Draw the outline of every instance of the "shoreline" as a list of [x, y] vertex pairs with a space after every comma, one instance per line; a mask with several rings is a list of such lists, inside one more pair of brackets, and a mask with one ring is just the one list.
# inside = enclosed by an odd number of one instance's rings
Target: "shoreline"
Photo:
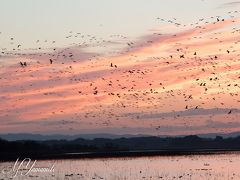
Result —
[[16, 155], [10, 154], [1, 154], [0, 156], [0, 160], [4, 162], [12, 161], [16, 161], [17, 158], [22, 159], [26, 158], [30, 158], [36, 160], [59, 160], [64, 159], [62, 160], [69, 159], [92, 159], [113, 158], [132, 158], [154, 156], [181, 156], [202, 155], [214, 155], [223, 154], [240, 153], [240, 149], [203, 149], [197, 150], [191, 149], [193, 150], [145, 150], [127, 151], [123, 151], [101, 152], [78, 152], [70, 153], [48, 154], [18, 154], [20, 155], [14, 154]]

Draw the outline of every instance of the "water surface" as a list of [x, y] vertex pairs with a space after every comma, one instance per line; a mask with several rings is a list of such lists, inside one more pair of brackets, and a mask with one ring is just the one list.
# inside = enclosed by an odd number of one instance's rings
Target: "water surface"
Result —
[[[239, 169], [240, 165], [240, 153], [226, 153], [228, 154], [204, 155], [171, 156], [140, 157], [138, 158], [105, 158], [99, 159], [55, 160], [38, 160], [35, 165], [35, 167], [51, 167], [55, 162], [54, 172], [32, 172], [25, 176], [21, 176], [19, 172], [15, 179], [82, 179], [86, 180], [91, 179], [123, 180], [144, 179], [162, 179], [166, 180], [179, 179], [197, 179], [223, 180], [234, 179], [240, 179], [240, 173]], [[4, 162], [0, 164], [0, 169], [8, 168], [9, 170], [13, 166], [14, 162]], [[9, 174], [8, 175], [1, 173], [0, 178], [10, 179]]]

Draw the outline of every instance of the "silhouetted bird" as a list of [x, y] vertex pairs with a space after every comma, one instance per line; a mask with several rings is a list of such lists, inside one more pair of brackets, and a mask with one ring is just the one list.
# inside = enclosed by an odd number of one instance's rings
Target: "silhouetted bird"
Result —
[[20, 64], [22, 68], [24, 65], [21, 61]]

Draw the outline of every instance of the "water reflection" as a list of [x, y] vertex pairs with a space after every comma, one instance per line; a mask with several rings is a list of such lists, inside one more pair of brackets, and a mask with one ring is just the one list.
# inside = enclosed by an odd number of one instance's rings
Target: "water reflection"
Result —
[[[234, 179], [240, 179], [240, 173], [239, 169], [240, 165], [240, 153], [228, 153], [230, 154], [210, 155], [203, 155], [181, 156], [151, 157], [129, 158], [114, 158], [92, 159], [64, 160], [53, 160], [37, 161], [36, 166], [40, 167], [49, 166], [55, 162], [54, 172], [32, 172], [26, 176], [18, 175], [15, 179], [85, 179], [83, 180], [94, 179], [121, 180], [126, 179], [126, 180], [141, 179], [162, 179], [166, 180], [179, 179], [215, 179], [219, 180]], [[11, 168], [14, 162], [5, 162], [0, 164], [1, 169]], [[0, 178], [11, 179], [5, 174], [1, 173]]]

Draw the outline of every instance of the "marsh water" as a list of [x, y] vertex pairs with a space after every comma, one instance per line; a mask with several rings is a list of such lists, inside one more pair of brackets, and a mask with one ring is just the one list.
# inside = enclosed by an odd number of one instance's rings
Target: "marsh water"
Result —
[[[26, 172], [34, 161], [29, 162], [29, 167], [23, 166], [25, 169], [21, 171], [19, 170], [14, 178], [15, 179], [84, 179], [82, 180], [95, 179], [118, 180], [159, 179], [170, 180], [175, 179], [200, 180], [198, 179], [221, 180], [240, 179], [240, 153], [233, 152], [231, 153], [208, 155], [198, 155], [176, 156], [161, 156], [125, 158], [110, 158], [88, 159], [81, 159], [49, 160], [37, 160], [34, 166], [35, 168], [40, 167], [40, 168], [53, 167], [51, 172], [36, 172], [30, 171], [26, 176]], [[1, 162], [0, 166], [1, 170], [0, 179], [10, 179], [13, 175], [12, 168], [16, 162]], [[20, 160], [15, 167], [15, 171], [19, 166]], [[23, 164], [27, 165], [27, 160]]]

